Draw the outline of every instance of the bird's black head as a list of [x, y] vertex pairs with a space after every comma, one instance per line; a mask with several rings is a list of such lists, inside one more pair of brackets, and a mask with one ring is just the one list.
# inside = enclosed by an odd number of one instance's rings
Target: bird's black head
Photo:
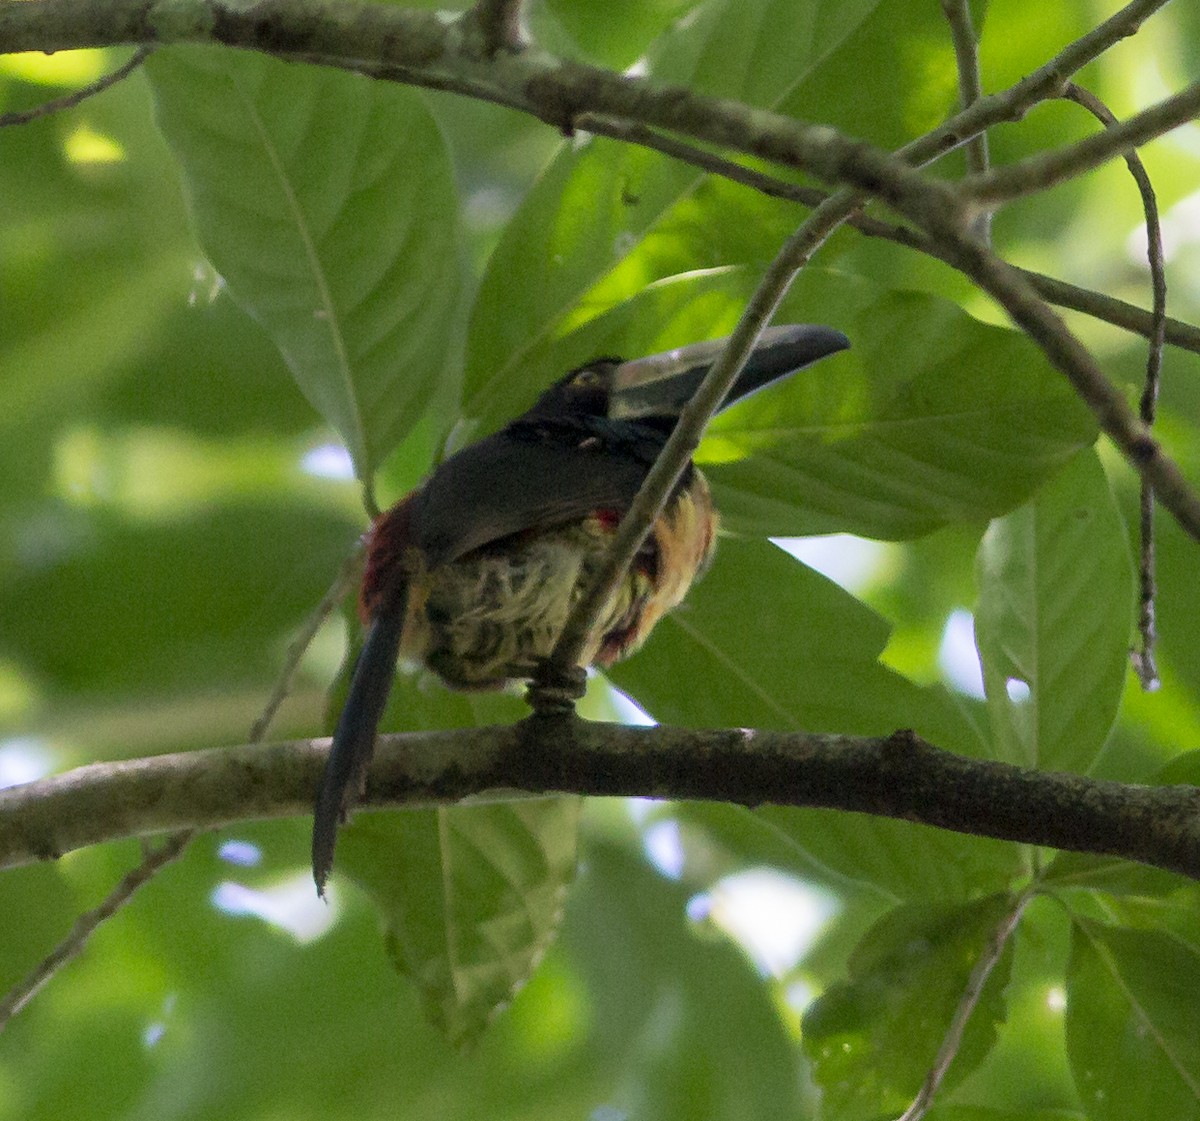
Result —
[[[526, 416], [531, 419], [598, 417], [635, 422], [669, 430], [725, 347], [727, 338], [687, 346], [629, 362], [614, 358], [598, 358], [574, 370], [544, 392]], [[770, 327], [764, 331], [725, 400], [723, 408], [776, 381], [850, 345], [845, 335], [828, 327], [810, 325]]]
[[543, 392], [526, 415], [531, 419], [545, 419], [591, 417], [609, 417], [616, 371], [622, 366], [622, 359], [603, 356], [573, 370]]

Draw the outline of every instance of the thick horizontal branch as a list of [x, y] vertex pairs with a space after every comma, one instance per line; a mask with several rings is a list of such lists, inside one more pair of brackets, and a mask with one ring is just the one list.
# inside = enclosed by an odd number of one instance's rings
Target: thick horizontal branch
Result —
[[[990, 837], [1135, 860], [1200, 879], [1200, 789], [1188, 786], [1148, 787], [1017, 768], [1007, 764], [966, 758], [932, 746], [906, 731], [884, 738], [756, 731], [626, 727], [565, 717], [533, 717], [511, 727], [382, 736], [362, 805], [379, 807], [450, 804], [479, 795], [567, 793], [727, 801], [752, 806], [771, 804], [839, 809], [886, 816]], [[309, 740], [219, 749], [86, 766], [60, 776], [0, 791], [0, 868], [48, 859], [80, 847], [114, 839], [308, 813], [329, 740]]]

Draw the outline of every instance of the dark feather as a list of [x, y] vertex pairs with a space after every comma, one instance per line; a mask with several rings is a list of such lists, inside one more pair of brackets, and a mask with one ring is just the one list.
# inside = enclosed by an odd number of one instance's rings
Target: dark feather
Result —
[[339, 719], [316, 798], [312, 843], [312, 863], [314, 880], [321, 895], [333, 864], [338, 824], [344, 819], [349, 801], [361, 792], [374, 750], [377, 727], [387, 701], [396, 667], [404, 613], [402, 609], [398, 614], [380, 615], [373, 620], [356, 664], [347, 700]]
[[412, 522], [413, 540], [432, 566], [451, 562], [484, 545], [524, 530], [547, 528], [581, 519], [602, 508], [624, 513], [632, 501], [666, 436], [650, 425], [615, 422], [599, 417], [521, 420], [447, 459], [422, 488]]

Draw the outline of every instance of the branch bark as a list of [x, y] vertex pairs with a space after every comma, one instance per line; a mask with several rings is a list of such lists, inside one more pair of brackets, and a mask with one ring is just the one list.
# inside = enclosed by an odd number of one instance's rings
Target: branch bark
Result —
[[980, 203], [996, 204], [1033, 194], [1083, 174], [1200, 116], [1200, 80], [1158, 103], [1072, 145], [1037, 155], [984, 174], [970, 176], [961, 183], [963, 195]]
[[[1130, 859], [1200, 879], [1200, 787], [1150, 787], [1026, 769], [952, 754], [904, 730], [883, 738], [758, 731], [631, 727], [589, 722], [569, 716], [534, 716], [514, 726], [381, 736], [362, 805], [377, 808], [454, 803], [471, 796], [563, 793], [707, 800], [829, 808], [874, 814], [1002, 839]], [[318, 739], [214, 749], [86, 766], [65, 774], [0, 791], [0, 868], [30, 863], [103, 841], [191, 828], [213, 828], [247, 820], [307, 815], [329, 740]]]

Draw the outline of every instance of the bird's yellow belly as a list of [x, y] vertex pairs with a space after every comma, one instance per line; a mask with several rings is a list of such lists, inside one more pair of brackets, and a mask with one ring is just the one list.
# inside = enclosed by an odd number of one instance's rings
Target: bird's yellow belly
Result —
[[[530, 678], [553, 649], [573, 606], [591, 583], [615, 529], [615, 519], [598, 515], [573, 525], [504, 539], [447, 565], [415, 574], [411, 580], [400, 656], [428, 667], [454, 689], [475, 690], [498, 688], [513, 680]], [[607, 665], [640, 647], [660, 617], [679, 603], [712, 552], [716, 520], [706, 484], [697, 472], [692, 486], [670, 503], [636, 561], [605, 608], [584, 654], [584, 661]]]

